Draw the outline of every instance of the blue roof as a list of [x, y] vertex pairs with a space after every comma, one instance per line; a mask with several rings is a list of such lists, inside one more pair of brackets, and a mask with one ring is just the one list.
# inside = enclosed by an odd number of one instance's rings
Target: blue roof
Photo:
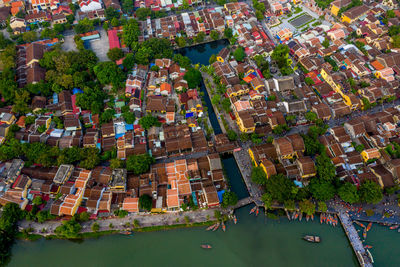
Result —
[[220, 203], [222, 203], [223, 197], [224, 192], [225, 194], [225, 190], [222, 190], [217, 192]]
[[115, 137], [115, 139], [117, 139], [125, 135], [125, 133], [119, 133], [121, 134], [116, 134]]
[[187, 118], [195, 116], [194, 115], [194, 113], [193, 112], [190, 112], [186, 113], [185, 117]]
[[135, 129], [134, 128], [133, 124], [125, 124], [125, 130], [127, 131]]
[[78, 93], [83, 93], [83, 90], [82, 90], [78, 88], [74, 88], [73, 91], [73, 93], [74, 95]]
[[54, 104], [58, 104], [58, 95], [59, 94], [55, 93], [53, 95], [53, 102]]

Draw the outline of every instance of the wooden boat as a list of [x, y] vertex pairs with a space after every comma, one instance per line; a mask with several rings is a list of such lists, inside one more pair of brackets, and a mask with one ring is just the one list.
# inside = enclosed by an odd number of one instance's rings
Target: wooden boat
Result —
[[370, 245], [369, 245], [365, 245], [364, 248], [368, 248], [369, 249], [374, 247]]
[[321, 240], [319, 236], [315, 236], [307, 235], [303, 237], [303, 239], [309, 242], [316, 243], [320, 243], [321, 241]]
[[123, 231], [121, 232], [120, 233], [120, 234], [125, 235], [132, 235], [132, 232], [130, 231]]
[[226, 227], [224, 223], [222, 221], [222, 229], [225, 233], [226, 230]]
[[292, 214], [292, 220], [294, 220], [296, 215], [296, 214], [295, 210]]
[[304, 213], [300, 212], [299, 219], [299, 221], [301, 221], [303, 216], [303, 214]]
[[367, 237], [367, 232], [365, 229], [363, 232], [363, 238], [366, 239]]
[[306, 215], [306, 221], [308, 222], [310, 218], [310, 216], [308, 215]]
[[311, 220], [314, 221], [314, 215], [312, 213], [311, 218]]
[[399, 228], [399, 225], [394, 225], [390, 227], [391, 230], [395, 230], [395, 229]]
[[234, 224], [237, 224], [237, 219], [235, 215], [234, 214], [233, 221], [234, 219]]
[[374, 260], [370, 251], [367, 249], [367, 251], [368, 255], [371, 260], [372, 263], [374, 263]]
[[220, 223], [217, 223], [214, 228], [213, 231], [216, 231], [219, 227]]
[[354, 223], [355, 223], [364, 228], [365, 228], [364, 224], [360, 223], [362, 222], [354, 221]]
[[289, 212], [285, 209], [286, 214], [289, 221], [291, 220], [291, 218]]
[[366, 230], [367, 231], [369, 231], [370, 230], [372, 226], [372, 222], [370, 222], [367, 227]]
[[296, 211], [294, 218], [296, 220], [298, 217], [299, 215]]
[[215, 224], [214, 224], [210, 226], [205, 230], [207, 231], [212, 230], [215, 226]]
[[251, 214], [255, 212], [257, 208], [257, 206], [256, 206], [251, 209], [249, 214]]
[[203, 244], [202, 243], [201, 248], [206, 249], [211, 249], [212, 248], [211, 245], [207, 244]]
[[256, 211], [256, 215], [257, 217], [259, 213], [259, 209], [257, 207]]
[[320, 224], [324, 223], [323, 222], [323, 214], [321, 214], [320, 217]]

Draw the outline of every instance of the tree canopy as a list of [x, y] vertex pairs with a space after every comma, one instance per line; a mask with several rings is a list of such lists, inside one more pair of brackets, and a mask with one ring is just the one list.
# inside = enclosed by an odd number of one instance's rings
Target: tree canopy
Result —
[[336, 191], [334, 186], [332, 183], [325, 180], [315, 177], [311, 179], [309, 187], [310, 187], [310, 191], [312, 195], [315, 199], [325, 201], [333, 198], [335, 194]]
[[184, 78], [188, 83], [188, 87], [191, 88], [195, 88], [199, 86], [201, 84], [202, 78], [200, 71], [196, 69], [192, 68], [191, 68], [185, 73]]
[[265, 185], [267, 181], [267, 177], [262, 167], [258, 166], [257, 167], [253, 167], [251, 174], [252, 181], [257, 184], [264, 185]]
[[147, 130], [152, 127], [155, 126], [159, 127], [161, 124], [156, 117], [154, 117], [150, 115], [143, 116], [145, 117], [140, 118], [139, 123], [145, 130]]
[[149, 211], [151, 210], [152, 206], [152, 199], [149, 195], [145, 194], [144, 193], [141, 197], [140, 195], [139, 202], [139, 207], [144, 210]]
[[359, 192], [360, 200], [365, 203], [369, 203], [376, 204], [380, 202], [382, 200], [383, 196], [382, 190], [380, 186], [376, 183], [370, 180], [366, 180], [368, 181], [363, 182], [359, 188]]
[[347, 182], [345, 183], [339, 187], [338, 192], [339, 197], [344, 201], [349, 203], [351, 204], [355, 203], [359, 201], [359, 196], [357, 188], [357, 186], [351, 183]]
[[122, 71], [114, 62], [110, 61], [105, 61], [107, 62], [101, 62], [96, 65], [93, 69], [96, 76], [99, 82], [104, 85], [112, 84], [114, 87], [118, 88], [122, 88], [125, 77], [125, 76]]
[[282, 174], [276, 174], [278, 175], [273, 175], [268, 179], [266, 181], [265, 185], [266, 189], [266, 193], [270, 194], [272, 198], [272, 199], [276, 200], [281, 203], [282, 203], [286, 200], [290, 199], [294, 199], [293, 198], [297, 192], [297, 189], [292, 181]]
[[132, 171], [135, 175], [138, 175], [146, 172], [150, 169], [151, 163], [152, 165], [155, 161], [153, 157], [146, 153], [147, 154], [136, 155], [132, 155], [127, 158], [126, 163], [126, 168], [128, 171]]
[[227, 208], [228, 206], [232, 206], [236, 205], [238, 201], [238, 197], [237, 196], [234, 192], [230, 191], [225, 191], [223, 195], [223, 198], [221, 206], [224, 208]]
[[239, 61], [243, 61], [243, 59], [244, 59], [246, 55], [243, 48], [242, 47], [238, 47], [234, 52], [233, 55], [235, 59], [235, 60]]

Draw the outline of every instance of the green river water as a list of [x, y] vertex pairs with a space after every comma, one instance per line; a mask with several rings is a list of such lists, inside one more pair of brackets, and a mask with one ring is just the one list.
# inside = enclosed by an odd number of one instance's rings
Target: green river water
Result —
[[[200, 228], [192, 228], [146, 233], [136, 233], [132, 236], [115, 235], [86, 240], [82, 244], [64, 240], [41, 240], [34, 242], [20, 241], [14, 246], [12, 260], [9, 266], [111, 266], [117, 264], [121, 266], [276, 266], [357, 266], [356, 259], [341, 227], [333, 227], [315, 222], [289, 222], [284, 216], [278, 220], [267, 219], [261, 212], [258, 217], [248, 214], [251, 206], [237, 210], [238, 224], [228, 223], [226, 231], [207, 232], [204, 227]], [[315, 234], [321, 236], [322, 240], [320, 244], [307, 243], [300, 238], [306, 234]], [[213, 246], [212, 250], [204, 250], [199, 247], [205, 242]], [[375, 229], [371, 229], [372, 236]]]

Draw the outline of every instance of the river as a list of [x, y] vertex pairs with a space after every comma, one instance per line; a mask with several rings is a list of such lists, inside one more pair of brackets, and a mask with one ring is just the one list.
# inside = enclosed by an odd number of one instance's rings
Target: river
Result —
[[[261, 212], [258, 217], [248, 214], [251, 206], [236, 211], [239, 224], [227, 223], [227, 231], [206, 232], [203, 228], [181, 229], [148, 233], [136, 233], [132, 236], [115, 235], [86, 240], [82, 244], [63, 240], [40, 240], [35, 242], [23, 241], [18, 241], [13, 250], [12, 260], [9, 266], [70, 266], [74, 264], [78, 266], [111, 266], [116, 264], [122, 266], [277, 266], [356, 266], [356, 259], [353, 253], [342, 229], [319, 224], [319, 222], [289, 222], [284, 216], [279, 220], [266, 219]], [[300, 238], [304, 235], [310, 233], [319, 235], [323, 239], [320, 244], [307, 243]], [[213, 250], [204, 250], [199, 247], [204, 243], [212, 244]]]

